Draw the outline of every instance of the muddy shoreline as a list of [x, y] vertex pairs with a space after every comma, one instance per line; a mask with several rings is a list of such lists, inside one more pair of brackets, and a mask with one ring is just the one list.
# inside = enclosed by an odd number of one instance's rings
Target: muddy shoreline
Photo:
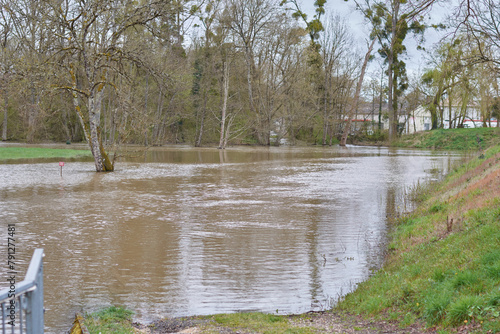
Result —
[[[290, 330], [294, 333], [294, 329], [299, 330], [301, 329], [311, 333], [360, 333], [364, 334], [385, 333], [437, 333], [436, 328], [427, 328], [422, 324], [413, 325], [409, 327], [402, 327], [398, 321], [389, 322], [387, 321], [378, 321], [374, 319], [365, 319], [360, 316], [329, 311], [313, 311], [302, 314], [286, 315], [282, 316], [288, 323]], [[157, 320], [149, 324], [132, 323], [137, 333], [152, 334], [179, 333], [189, 334], [204, 333], [241, 334], [262, 333], [263, 331], [255, 331], [244, 328], [240, 328], [229, 326], [224, 326], [214, 320], [213, 316], [193, 316], [189, 317], [185, 317]], [[468, 333], [473, 329], [473, 325], [461, 328], [457, 328], [457, 333]]]

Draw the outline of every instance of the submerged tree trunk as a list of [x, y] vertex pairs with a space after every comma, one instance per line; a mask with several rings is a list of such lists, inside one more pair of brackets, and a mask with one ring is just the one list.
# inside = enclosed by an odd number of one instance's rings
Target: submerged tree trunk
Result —
[[89, 144], [94, 157], [96, 171], [100, 172], [113, 171], [114, 167], [107, 154], [102, 143], [100, 122], [101, 114], [102, 101], [104, 93], [103, 87], [100, 86], [93, 90], [89, 99], [88, 107], [89, 115], [89, 121], [90, 139]]
[[375, 39], [372, 39], [367, 52], [365, 56], [360, 75], [356, 88], [354, 100], [349, 112], [347, 116], [346, 124], [344, 128], [339, 146], [345, 146], [346, 144], [347, 138], [350, 131], [352, 119], [354, 114], [357, 110], [359, 101], [360, 94], [365, 73], [368, 62], [375, 43]]
[[91, 151], [93, 155], [97, 172], [113, 171], [114, 167], [106, 152], [102, 143], [100, 124], [100, 117], [104, 90], [103, 84], [101, 84], [91, 90], [90, 94], [88, 97], [88, 106], [87, 104], [89, 118], [87, 123], [79, 103], [76, 75], [71, 68], [73, 105], [78, 116], [84, 132], [85, 138], [90, 147]]

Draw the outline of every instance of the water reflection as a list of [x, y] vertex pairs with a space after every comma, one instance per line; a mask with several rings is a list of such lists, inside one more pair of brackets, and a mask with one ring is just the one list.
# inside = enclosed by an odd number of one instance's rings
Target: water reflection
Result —
[[2, 224], [17, 223], [21, 266], [25, 268], [34, 248], [45, 247], [45, 293], [47, 333], [61, 332], [69, 328], [74, 311], [90, 310], [111, 304], [124, 305], [135, 311], [138, 320], [147, 321], [158, 317], [252, 310], [288, 312], [300, 312], [328, 307], [331, 299], [348, 292], [382, 262], [387, 226], [386, 217], [402, 210], [402, 189], [426, 178], [437, 178], [436, 170], [446, 170], [457, 156], [420, 151], [351, 147], [346, 150], [315, 148], [237, 148], [225, 150], [180, 148], [153, 148], [142, 152], [129, 151], [114, 173], [94, 174], [92, 161], [67, 163], [61, 179], [57, 163], [0, 165], [0, 220]]

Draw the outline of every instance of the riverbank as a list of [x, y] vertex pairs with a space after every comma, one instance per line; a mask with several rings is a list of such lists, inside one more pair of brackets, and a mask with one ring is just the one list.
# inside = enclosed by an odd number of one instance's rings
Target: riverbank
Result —
[[[445, 180], [438, 184], [416, 186], [412, 194], [413, 198], [419, 202], [419, 207], [413, 212], [393, 222], [393, 230], [384, 267], [340, 301], [332, 310], [295, 315], [250, 313], [223, 314], [208, 316], [158, 320], [150, 324], [132, 324], [130, 317], [125, 323], [128, 329], [124, 333], [344, 333], [500, 333], [500, 145], [484, 151], [476, 150], [472, 158], [462, 165], [455, 167]], [[88, 315], [94, 321], [101, 322], [98, 316]]]
[[[386, 136], [382, 133], [353, 138], [352, 144], [366, 146], [380, 146], [410, 148], [435, 149], [466, 151], [474, 151], [483, 150], [496, 145], [500, 145], [500, 128], [481, 128], [465, 129], [441, 129], [430, 131], [426, 131], [402, 136], [392, 143], [386, 140]], [[4, 160], [27, 159], [62, 158], [90, 157], [91, 153], [86, 143], [79, 143], [68, 145], [61, 143], [29, 144], [6, 142], [0, 142], [0, 161]], [[125, 145], [121, 148], [135, 148], [143, 151], [152, 148], [138, 145]], [[304, 142], [300, 142], [299, 146], [309, 146]]]
[[[102, 311], [86, 315], [85, 325], [90, 333], [120, 333], [135, 334], [139, 333], [148, 334], [181, 333], [187, 334], [212, 333], [234, 334], [239, 333], [282, 333], [305, 334], [332, 333], [357, 333], [366, 334], [385, 333], [404, 334], [431, 333], [435, 331], [429, 331], [422, 325], [415, 324], [404, 328], [399, 327], [397, 323], [390, 321], [383, 321], [366, 319], [360, 316], [339, 312], [324, 311], [320, 312], [310, 312], [298, 315], [281, 315], [258, 313], [248, 313], [222, 314], [210, 316], [196, 316], [179, 318], [161, 319], [149, 324], [132, 323], [131, 312], [120, 308], [111, 307]], [[128, 314], [124, 319], [123, 314]]]

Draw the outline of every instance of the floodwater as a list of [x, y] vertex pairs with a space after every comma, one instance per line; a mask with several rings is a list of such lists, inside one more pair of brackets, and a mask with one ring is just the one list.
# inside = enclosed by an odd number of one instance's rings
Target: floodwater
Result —
[[45, 322], [47, 333], [62, 333], [70, 328], [75, 312], [95, 310], [112, 304], [125, 306], [135, 312], [135, 320], [146, 323], [157, 318], [242, 311], [296, 313], [329, 308], [341, 296], [349, 292], [382, 264], [390, 218], [410, 208], [404, 196], [405, 189], [417, 183], [439, 178], [459, 156], [452, 153], [365, 147], [331, 148], [230, 148], [224, 151], [208, 148], [166, 147], [131, 153], [120, 160], [114, 173], [95, 173], [93, 162], [66, 162], [61, 176], [58, 162], [0, 164], [0, 221], [3, 232], [0, 255], [5, 260], [6, 224], [16, 223], [18, 268], [24, 272], [35, 248], [44, 247]]

